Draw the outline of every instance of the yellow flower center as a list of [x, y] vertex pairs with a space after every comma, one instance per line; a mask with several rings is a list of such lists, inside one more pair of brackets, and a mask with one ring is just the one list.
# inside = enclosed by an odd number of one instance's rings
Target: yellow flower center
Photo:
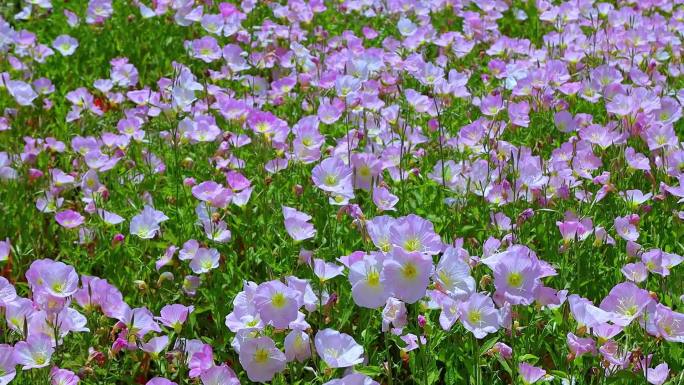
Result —
[[272, 296], [271, 300], [273, 307], [278, 308], [276, 309], [281, 309], [286, 306], [287, 302], [287, 298], [281, 293], [277, 293]]
[[61, 283], [54, 283], [52, 286], [52, 290], [57, 293], [61, 293], [64, 289], [64, 285]]
[[263, 364], [267, 362], [269, 358], [269, 351], [263, 348], [257, 348], [254, 354], [254, 361], [259, 364]]
[[333, 186], [337, 184], [337, 177], [334, 175], [327, 175], [324, 180], [324, 183], [329, 186]]
[[471, 310], [468, 314], [468, 320], [472, 323], [477, 323], [481, 321], [482, 319], [482, 315], [480, 311], [478, 310]]
[[512, 273], [508, 275], [508, 277], [507, 281], [510, 286], [517, 288], [521, 286], [523, 282], [523, 278], [521, 274], [516, 272], [517, 273]]
[[414, 263], [409, 262], [404, 265], [402, 269], [402, 273], [403, 277], [407, 280], [413, 280], [417, 278], [418, 274], [418, 270], [415, 265]]
[[404, 248], [406, 251], [413, 252], [419, 250], [421, 243], [419, 239], [415, 238], [411, 238], [407, 240], [406, 240], [404, 244]]
[[367, 281], [368, 285], [372, 287], [376, 287], [379, 286], [380, 282], [380, 275], [378, 271], [372, 270], [367, 275]]

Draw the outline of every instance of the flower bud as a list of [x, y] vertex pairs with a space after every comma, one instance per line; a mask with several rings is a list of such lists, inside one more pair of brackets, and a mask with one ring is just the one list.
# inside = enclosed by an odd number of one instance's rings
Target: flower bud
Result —
[[157, 281], [157, 287], [159, 287], [166, 281], [172, 281], [174, 280], [174, 276], [173, 273], [167, 271], [162, 273], [161, 273]]
[[303, 193], [304, 189], [302, 185], [296, 184], [293, 188], [294, 192], [297, 197], [300, 197]]
[[181, 166], [186, 169], [191, 169], [194, 165], [194, 160], [191, 158], [189, 157], [185, 157], [181, 162]]
[[136, 286], [138, 290], [142, 291], [146, 291], [148, 289], [148, 285], [142, 280], [135, 280], [133, 281]]
[[112, 239], [112, 243], [111, 241], [112, 246], [117, 246], [117, 245], [122, 243], [125, 239], [125, 237], [123, 234], [119, 233], [115, 235], [114, 236]]
[[28, 170], [28, 173], [29, 181], [33, 182], [34, 181], [42, 177], [44, 174], [42, 171], [37, 169], [32, 168]]
[[485, 290], [492, 282], [493, 281], [491, 276], [486, 274], [484, 275], [483, 275], [479, 283], [481, 290]]

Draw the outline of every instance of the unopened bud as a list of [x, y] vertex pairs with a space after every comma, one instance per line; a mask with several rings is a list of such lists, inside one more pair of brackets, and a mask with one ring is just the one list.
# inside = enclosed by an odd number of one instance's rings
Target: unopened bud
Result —
[[186, 169], [191, 169], [194, 165], [194, 160], [191, 158], [189, 157], [185, 157], [181, 162], [181, 166]]
[[167, 271], [162, 273], [161, 273], [157, 281], [157, 287], [159, 287], [166, 281], [172, 281], [174, 280], [174, 276], [173, 273]]
[[145, 291], [148, 289], [148, 285], [142, 280], [134, 280], [134, 284], [136, 285], [137, 289], [141, 291]]
[[195, 179], [191, 177], [188, 177], [183, 180], [183, 185], [187, 187], [191, 187], [195, 185], [196, 183]]
[[114, 236], [112, 239], [112, 246], [116, 246], [120, 244], [125, 240], [125, 236], [123, 234], [119, 233], [115, 235]]
[[483, 275], [479, 283], [481, 290], [485, 290], [492, 282], [492, 277], [486, 274], [484, 275]]

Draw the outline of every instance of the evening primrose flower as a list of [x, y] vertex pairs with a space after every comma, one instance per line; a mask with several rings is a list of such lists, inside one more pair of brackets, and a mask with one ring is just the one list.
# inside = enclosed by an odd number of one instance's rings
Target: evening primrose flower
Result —
[[153, 337], [148, 341], [141, 344], [141, 350], [145, 351], [151, 355], [153, 359], [157, 359], [162, 351], [168, 346], [169, 342], [169, 337], [164, 335], [165, 336]]
[[11, 249], [11, 243], [9, 239], [8, 237], [5, 241], [0, 241], [0, 262], [8, 260], [10, 255]]
[[181, 304], [171, 304], [163, 307], [160, 312], [160, 317], [155, 318], [163, 325], [170, 328], [174, 329], [178, 334], [187, 320], [189, 316], [194, 310], [194, 306], [185, 306]]
[[73, 372], [69, 370], [59, 368], [55, 366], [50, 371], [51, 385], [78, 385], [81, 379]]
[[69, 56], [73, 54], [78, 46], [79, 45], [78, 40], [68, 35], [59, 35], [53, 42], [53, 47], [64, 56]]
[[630, 263], [625, 265], [621, 270], [626, 279], [636, 283], [640, 283], [646, 280], [648, 276], [649, 271], [644, 263], [640, 262], [635, 263]]
[[10, 383], [16, 376], [16, 363], [13, 352], [15, 348], [9, 345], [5, 344], [0, 344], [0, 384], [5, 385]]
[[[288, 286], [298, 292], [299, 296], [299, 300], [302, 305], [310, 312], [314, 311], [318, 308], [319, 304], [318, 297], [314, 292], [308, 279], [301, 279], [294, 276], [289, 276], [285, 278]], [[325, 291], [321, 293], [324, 298], [327, 294]], [[325, 303], [327, 301], [324, 300], [321, 302]]]
[[287, 329], [290, 323], [297, 319], [300, 304], [299, 299], [299, 293], [277, 280], [273, 280], [259, 285], [254, 296], [254, 302], [258, 310], [260, 317], [265, 323], [269, 323], [279, 329]]
[[240, 344], [239, 355], [239, 359], [240, 363], [247, 373], [248, 378], [252, 381], [265, 383], [271, 380], [275, 374], [280, 372], [285, 369], [286, 361], [286, 357], [275, 345], [272, 339], [264, 336], [245, 340]]
[[309, 335], [303, 331], [295, 329], [290, 332], [285, 338], [284, 342], [285, 350], [285, 355], [288, 362], [296, 361], [303, 362], [311, 357]]
[[468, 299], [459, 305], [459, 318], [464, 327], [473, 333], [476, 338], [481, 339], [490, 333], [495, 333], [500, 327], [500, 316], [494, 305], [492, 298], [486, 295], [479, 293], [472, 293]]
[[359, 364], [363, 361], [363, 356], [364, 350], [362, 346], [356, 343], [354, 339], [347, 334], [328, 328], [323, 330], [318, 331], [315, 337], [315, 345], [317, 353], [325, 362], [330, 368], [343, 368]]
[[390, 241], [390, 231], [397, 220], [391, 216], [383, 215], [381, 216], [377, 216], [366, 222], [366, 227], [369, 236], [376, 247], [383, 252], [387, 253], [392, 250], [392, 245]]
[[217, 249], [211, 248], [212, 249], [204, 248], [199, 248], [190, 262], [189, 265], [192, 270], [195, 274], [202, 274], [207, 273], [212, 270], [219, 266], [220, 255]]
[[351, 157], [351, 164], [355, 172], [354, 187], [368, 191], [371, 189], [371, 185], [374, 179], [377, 179], [382, 170], [382, 162], [376, 155], [368, 153], [354, 153]]
[[395, 246], [392, 251], [391, 256], [384, 260], [383, 265], [383, 270], [388, 287], [394, 296], [410, 304], [416, 302], [424, 296], [434, 270], [433, 262], [431, 257], [422, 253], [416, 252], [408, 252], [403, 249]]
[[161, 377], [154, 377], [145, 384], [148, 385], [177, 385], [177, 383], [171, 381], [165, 378]]
[[656, 304], [655, 311], [648, 314], [646, 321], [646, 330], [651, 334], [672, 342], [684, 342], [684, 314], [682, 313], [676, 312], [661, 304]]
[[231, 368], [224, 364], [219, 366], [214, 366], [208, 369], [202, 373], [200, 377], [203, 385], [240, 385], [239, 379]]
[[531, 258], [527, 254], [519, 253], [514, 253], [508, 258], [502, 258], [496, 265], [494, 269], [494, 283], [498, 292], [509, 302], [514, 305], [529, 305], [535, 300], [536, 294], [541, 285], [540, 279], [542, 275], [539, 263]]
[[647, 380], [650, 384], [655, 385], [662, 385], [666, 381], [668, 377], [670, 372], [669, 367], [667, 363], [662, 363], [653, 368], [647, 368], [646, 373]]
[[182, 248], [179, 252], [179, 260], [192, 260], [195, 256], [197, 252], [200, 248], [199, 242], [193, 239], [190, 239], [184, 243]]
[[49, 365], [53, 352], [54, 354], [53, 340], [51, 337], [45, 334], [37, 334], [39, 333], [30, 335], [25, 341], [20, 341], [15, 345], [13, 355], [16, 363], [23, 366], [22, 369], [26, 370], [45, 367]]
[[377, 208], [381, 211], [395, 211], [394, 206], [398, 203], [399, 199], [396, 195], [392, 194], [386, 187], [378, 186], [373, 189], [372, 197], [373, 201]]
[[624, 282], [614, 286], [609, 293], [600, 304], [601, 309], [612, 314], [611, 320], [614, 324], [622, 326], [627, 326], [635, 319], [641, 315], [644, 311], [653, 301], [653, 299], [646, 290], [640, 288], [631, 282]]
[[255, 329], [260, 329], [264, 327], [259, 315], [254, 299], [258, 287], [256, 283], [245, 281], [243, 283], [243, 290], [237, 294], [233, 300], [233, 311], [225, 317], [225, 324], [232, 332], [236, 332], [242, 329], [248, 328]]
[[17, 297], [16, 299], [5, 306], [5, 319], [9, 328], [14, 331], [22, 335], [24, 334], [24, 329], [25, 325], [28, 321], [37, 311], [34, 307], [33, 301], [26, 298]]
[[635, 224], [630, 221], [630, 216], [626, 216], [624, 217], [616, 217], [614, 221], [615, 230], [620, 237], [628, 241], [636, 242], [639, 237], [639, 233], [637, 228]]
[[301, 241], [315, 237], [316, 231], [311, 223], [309, 223], [311, 216], [288, 206], [282, 206], [282, 211], [284, 219], [284, 223], [286, 230], [292, 239], [296, 241]]
[[318, 258], [314, 258], [313, 263], [313, 268], [314, 274], [318, 277], [321, 282], [324, 282], [342, 274], [344, 269], [344, 267], [331, 262], [327, 262], [323, 260]]
[[505, 107], [504, 103], [503, 98], [501, 93], [497, 93], [493, 94], [490, 94], [482, 98], [480, 105], [480, 109], [483, 115], [490, 116], [495, 116]]
[[17, 298], [16, 290], [14, 286], [4, 277], [0, 277], [0, 306], [3, 307], [12, 302]]
[[348, 279], [352, 286], [352, 297], [356, 305], [367, 308], [377, 308], [384, 305], [389, 296], [389, 292], [386, 285], [386, 281], [383, 272], [383, 263], [379, 256], [369, 256], [359, 261], [354, 262], [349, 268]]
[[408, 324], [408, 316], [405, 303], [398, 299], [390, 296], [387, 300], [382, 312], [382, 331], [387, 332], [391, 324], [395, 328], [401, 329]]
[[566, 337], [566, 341], [568, 345], [570, 351], [575, 357], [579, 357], [584, 354], [589, 354], [593, 355], [597, 353], [596, 346], [596, 342], [591, 338], [581, 338], [576, 335], [572, 333], [568, 333]]
[[470, 267], [466, 262], [469, 258], [468, 252], [458, 246], [458, 248], [449, 246], [444, 252], [435, 270], [433, 280], [439, 284], [440, 288], [456, 298], [464, 299], [475, 291], [476, 283], [470, 272]]
[[598, 307], [594, 306], [592, 302], [575, 294], [571, 294], [567, 299], [572, 316], [581, 327], [583, 325], [591, 328], [602, 325], [612, 319], [612, 314]]
[[72, 296], [78, 289], [79, 277], [74, 268], [61, 262], [45, 259], [34, 261], [26, 274], [27, 279], [34, 291], [42, 290], [55, 297], [64, 298]]
[[194, 197], [201, 201], [206, 202], [213, 207], [224, 208], [230, 203], [232, 195], [232, 191], [213, 181], [205, 181], [192, 187], [191, 191]]
[[186, 47], [191, 51], [191, 56], [208, 63], [218, 60], [222, 57], [222, 51], [215, 38], [209, 36], [205, 36], [199, 39], [196, 39], [186, 43]]
[[140, 338], [143, 338], [147, 333], [152, 332], [160, 333], [161, 329], [155, 320], [151, 312], [145, 307], [132, 309], [126, 305], [116, 317], [126, 328], [128, 330], [129, 336], [135, 335]]
[[79, 226], [84, 223], [85, 219], [82, 215], [77, 212], [73, 210], [68, 209], [60, 212], [55, 215], [55, 219], [57, 223], [63, 227], [71, 229]]
[[274, 141], [278, 141], [277, 139], [289, 130], [287, 123], [277, 117], [273, 114], [266, 111], [252, 110], [249, 114], [247, 120], [248, 126], [257, 134], [263, 135], [267, 140]]
[[454, 299], [449, 295], [437, 290], [431, 290], [427, 292], [431, 300], [435, 302], [442, 309], [439, 318], [439, 322], [442, 329], [446, 331], [450, 330], [457, 320], [459, 316], [458, 306], [461, 302]]
[[231, 240], [232, 234], [228, 228], [226, 221], [221, 220], [217, 222], [211, 221], [203, 221], [203, 227], [207, 238], [215, 242], [220, 243], [225, 243]]
[[141, 213], [133, 217], [130, 222], [130, 233], [144, 239], [149, 239], [154, 238], [160, 229], [159, 224], [169, 219], [164, 213], [150, 206], [146, 205]]
[[429, 221], [414, 214], [397, 219], [390, 229], [390, 242], [408, 252], [419, 252], [432, 255], [437, 254], [443, 250], [443, 244], [439, 236], [435, 233], [433, 224]]
[[521, 362], [518, 367], [520, 375], [524, 384], [527, 385], [533, 384], [544, 378], [546, 375], [546, 371], [541, 368], [533, 366], [525, 362]]
[[189, 371], [188, 375], [190, 378], [194, 378], [198, 377], [205, 371], [214, 366], [214, 362], [213, 349], [211, 345], [207, 344], [202, 344], [200, 349], [191, 353], [190, 358], [188, 364]]
[[379, 385], [379, 383], [373, 380], [366, 375], [359, 373], [351, 373], [340, 379], [335, 379], [327, 382], [322, 385]]
[[312, 172], [312, 179], [315, 185], [320, 189], [333, 194], [337, 194], [345, 196], [353, 196], [352, 177], [352, 171], [343, 161], [336, 157], [331, 157], [325, 159], [315, 166]]
[[19, 105], [23, 106], [27, 106], [32, 105], [33, 101], [38, 97], [38, 95], [29, 84], [19, 80], [9, 80], [4, 82], [7, 90]]
[[642, 204], [648, 201], [652, 197], [652, 193], [648, 193], [644, 194], [641, 190], [628, 190], [623, 192], [620, 192], [620, 196], [623, 198], [628, 205], [630, 209], [634, 210], [638, 208]]

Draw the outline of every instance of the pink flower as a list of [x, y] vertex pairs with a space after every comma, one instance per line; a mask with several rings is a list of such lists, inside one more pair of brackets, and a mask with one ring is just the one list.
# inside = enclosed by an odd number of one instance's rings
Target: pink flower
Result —
[[492, 298], [483, 294], [477, 293], [472, 293], [468, 299], [459, 305], [459, 317], [464, 327], [468, 330], [473, 333], [476, 338], [481, 339], [490, 333], [495, 333], [500, 327], [500, 315], [494, 306]]
[[533, 366], [525, 362], [523, 362], [518, 365], [519, 372], [525, 385], [529, 385], [535, 383], [541, 379], [546, 375], [546, 371], [544, 369]]
[[72, 210], [65, 210], [60, 212], [55, 215], [55, 219], [58, 224], [66, 228], [74, 228], [79, 226], [85, 222], [85, 218], [77, 212]]
[[50, 363], [51, 357], [54, 351], [53, 342], [52, 338], [45, 334], [32, 334], [24, 341], [19, 341], [14, 348], [14, 359], [16, 363], [23, 366], [23, 370], [47, 367]]
[[287, 329], [291, 321], [296, 321], [298, 314], [298, 310], [300, 306], [300, 298], [299, 293], [277, 280], [273, 280], [259, 285], [254, 296], [254, 302], [259, 312], [261, 319], [266, 323], [270, 323], [275, 327], [279, 329]]
[[383, 272], [390, 291], [396, 297], [408, 303], [413, 303], [425, 296], [427, 287], [431, 276], [434, 270], [432, 258], [428, 255], [417, 252], [408, 252], [403, 249], [398, 247], [394, 247], [389, 257], [384, 260], [383, 265]]
[[636, 242], [639, 236], [639, 233], [637, 228], [634, 224], [630, 222], [630, 216], [626, 216], [624, 217], [619, 217], [615, 218], [614, 223], [615, 228], [618, 235], [622, 238], [626, 240]]
[[259, 337], [257, 338], [248, 339], [240, 344], [239, 353], [239, 361], [247, 373], [248, 378], [252, 381], [259, 382], [268, 382], [278, 373], [285, 369], [286, 361], [285, 355], [275, 347], [273, 340], [268, 337]]
[[224, 364], [220, 366], [214, 366], [208, 369], [201, 374], [201, 380], [203, 385], [240, 385], [240, 381], [234, 372], [231, 368]]
[[315, 337], [315, 346], [317, 352], [329, 367], [334, 368], [342, 368], [352, 366], [363, 362], [363, 356], [364, 350], [362, 346], [356, 343], [352, 337], [347, 334], [331, 329], [325, 329], [318, 332]]

